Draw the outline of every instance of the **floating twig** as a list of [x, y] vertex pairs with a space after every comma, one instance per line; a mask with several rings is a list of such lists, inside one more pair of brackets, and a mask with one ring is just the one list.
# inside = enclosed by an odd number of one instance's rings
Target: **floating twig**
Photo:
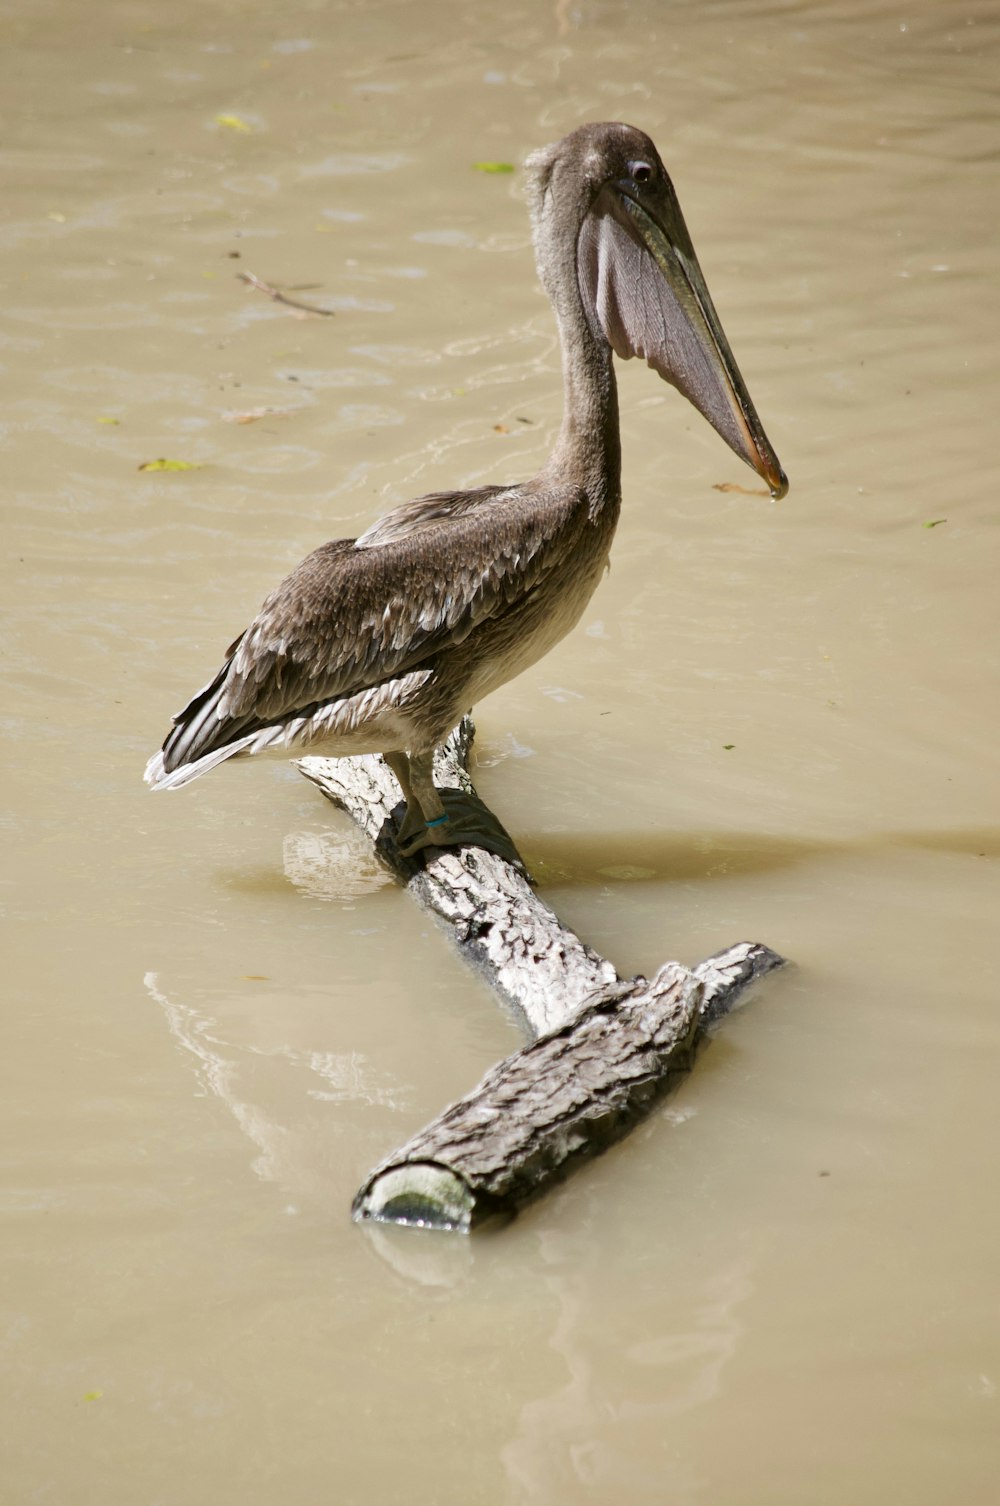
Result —
[[241, 270], [234, 275], [252, 288], [262, 292], [272, 299], [294, 310], [306, 314], [333, 318], [335, 311], [313, 305], [290, 297], [250, 272]]

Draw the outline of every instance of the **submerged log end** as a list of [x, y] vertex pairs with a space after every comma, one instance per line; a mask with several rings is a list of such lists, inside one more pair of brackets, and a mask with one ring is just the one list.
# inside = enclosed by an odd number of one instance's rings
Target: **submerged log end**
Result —
[[702, 1009], [702, 1020], [706, 1029], [715, 1024], [737, 1004], [746, 990], [761, 977], [788, 964], [785, 958], [764, 944], [746, 941], [737, 943], [697, 965], [694, 971], [704, 986], [704, 995]]
[[352, 1216], [355, 1222], [369, 1221], [463, 1233], [469, 1233], [483, 1218], [482, 1200], [462, 1176], [450, 1168], [431, 1162], [407, 1161], [373, 1173], [357, 1193], [352, 1206]]

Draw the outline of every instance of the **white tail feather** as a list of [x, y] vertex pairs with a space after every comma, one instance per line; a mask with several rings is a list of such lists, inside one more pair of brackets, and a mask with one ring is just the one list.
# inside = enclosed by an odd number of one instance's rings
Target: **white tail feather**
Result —
[[144, 775], [145, 782], [154, 790], [169, 789], [179, 789], [228, 759], [248, 749], [255, 741], [259, 741], [259, 734], [252, 733], [189, 763], [183, 764], [169, 772], [165, 772], [162, 752], [158, 752], [148, 761]]

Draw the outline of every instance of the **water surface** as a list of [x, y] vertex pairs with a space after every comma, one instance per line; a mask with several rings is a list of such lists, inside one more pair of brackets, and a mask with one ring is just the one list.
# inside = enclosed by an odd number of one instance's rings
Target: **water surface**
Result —
[[[494, 7], [293, 1], [274, 13], [241, 3], [16, 1], [7, 5], [2, 254], [5, 963], [3, 1473], [10, 1501], [137, 1506], [290, 1501], [797, 1506], [990, 1504], [1000, 1466], [997, 1145], [1000, 1042], [990, 964], [998, 898], [996, 380], [997, 18], [991, 5], [587, 3]], [[517, 176], [476, 173], [600, 117], [628, 119], [653, 134], [672, 172], [717, 306], [793, 488], [782, 504], [718, 486], [755, 482], [696, 415], [644, 368], [621, 371], [626, 502], [611, 571], [573, 639], [479, 709], [482, 791], [516, 833], [558, 911], [624, 972], [758, 938], [795, 960], [725, 1028], [666, 1112], [503, 1233], [472, 1241], [351, 1227], [349, 1200], [368, 1167], [518, 1043], [515, 1028], [339, 816], [283, 765], [232, 767], [174, 796], [151, 796], [139, 782], [144, 759], [276, 579], [308, 550], [421, 491], [531, 475], [559, 423], [558, 352], [534, 271]], [[282, 285], [335, 314], [301, 319], [236, 279], [240, 270]], [[139, 472], [159, 456], [198, 463], [183, 474]]]

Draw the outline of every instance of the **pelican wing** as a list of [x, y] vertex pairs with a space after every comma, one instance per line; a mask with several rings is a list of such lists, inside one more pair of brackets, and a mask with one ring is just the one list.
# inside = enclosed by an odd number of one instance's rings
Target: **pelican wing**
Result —
[[465, 640], [480, 624], [508, 613], [569, 557], [587, 517], [577, 488], [541, 491], [529, 485], [457, 494], [439, 493], [402, 505], [357, 540], [336, 540], [315, 550], [269, 595], [256, 618], [232, 645], [218, 674], [179, 714], [162, 750], [167, 772], [222, 747], [246, 734], [408, 673]]

